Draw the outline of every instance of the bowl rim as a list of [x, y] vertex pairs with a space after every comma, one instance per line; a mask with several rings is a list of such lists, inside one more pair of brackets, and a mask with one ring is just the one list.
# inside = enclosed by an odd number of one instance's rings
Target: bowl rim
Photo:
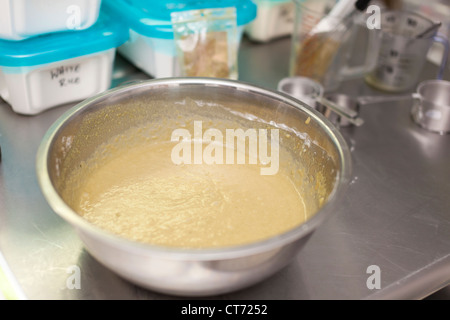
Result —
[[[44, 135], [38, 148], [36, 156], [36, 173], [41, 191], [53, 211], [75, 228], [77, 232], [94, 238], [115, 247], [138, 255], [157, 256], [182, 260], [200, 261], [237, 258], [265, 252], [276, 249], [293, 242], [311, 233], [327, 218], [336, 210], [337, 205], [343, 198], [350, 182], [352, 166], [350, 150], [345, 140], [338, 129], [325, 117], [317, 111], [299, 100], [287, 94], [245, 82], [236, 80], [209, 78], [195, 78], [175, 77], [133, 81], [108, 90], [82, 101], [65, 112], [52, 124]], [[281, 234], [259, 241], [243, 245], [215, 248], [203, 248], [199, 249], [166, 247], [142, 243], [121, 237], [90, 223], [79, 215], [67, 205], [59, 195], [53, 185], [48, 174], [48, 155], [53, 141], [60, 129], [76, 115], [93, 105], [97, 102], [114, 94], [120, 94], [137, 88], [159, 86], [195, 85], [226, 87], [269, 97], [283, 102], [306, 113], [313, 118], [329, 137], [337, 148], [337, 152], [341, 161], [341, 165], [337, 173], [335, 186], [321, 209], [305, 222]]]

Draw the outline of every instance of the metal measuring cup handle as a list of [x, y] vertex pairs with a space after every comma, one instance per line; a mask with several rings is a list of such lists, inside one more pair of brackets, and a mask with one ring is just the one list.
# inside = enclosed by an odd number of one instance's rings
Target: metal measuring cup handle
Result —
[[358, 103], [361, 105], [365, 105], [382, 103], [389, 102], [402, 101], [412, 99], [421, 99], [421, 98], [420, 94], [416, 93], [412, 93], [414, 94], [403, 95], [393, 96], [362, 96], [357, 98]]
[[364, 120], [362, 118], [358, 117], [358, 112], [341, 105], [339, 105], [323, 97], [321, 97], [318, 102], [324, 106], [330, 109], [337, 114], [342, 117], [349, 121], [352, 124], [359, 127], [360, 126], [364, 124]]

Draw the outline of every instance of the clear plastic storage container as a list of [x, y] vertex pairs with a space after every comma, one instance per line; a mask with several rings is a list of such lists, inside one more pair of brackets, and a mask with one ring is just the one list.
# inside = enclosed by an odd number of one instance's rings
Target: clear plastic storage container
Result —
[[257, 17], [245, 28], [245, 32], [250, 39], [259, 42], [267, 42], [280, 37], [291, 35], [293, 31], [295, 16], [295, 6], [293, 0], [253, 0], [257, 6]]
[[106, 5], [129, 27], [130, 39], [118, 49], [121, 54], [136, 66], [151, 76], [157, 78], [179, 76], [180, 72], [171, 19], [171, 13], [175, 12], [199, 9], [236, 7], [236, 12], [237, 26], [238, 32], [237, 41], [240, 42], [245, 26], [256, 17], [256, 6], [251, 0], [188, 0], [184, 1], [162, 0], [147, 1], [143, 0], [103, 0]]
[[38, 35], [55, 32], [70, 30], [82, 30], [91, 27], [98, 19], [101, 0], [0, 0], [0, 38], [8, 40], [21, 40]]
[[21, 114], [34, 115], [52, 107], [67, 103], [82, 100], [107, 89], [111, 86], [112, 71], [116, 48], [128, 40], [128, 31], [119, 25], [106, 14], [101, 14], [97, 22], [90, 28], [82, 31], [64, 32], [54, 33], [35, 37], [21, 41], [14, 41], [0, 40], [0, 96], [11, 105], [13, 111]]

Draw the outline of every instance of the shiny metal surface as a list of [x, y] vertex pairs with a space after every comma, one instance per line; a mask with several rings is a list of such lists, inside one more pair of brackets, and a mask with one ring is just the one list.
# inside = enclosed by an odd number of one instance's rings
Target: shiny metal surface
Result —
[[[121, 276], [143, 287], [165, 293], [184, 296], [208, 296], [232, 292], [249, 286], [266, 278], [287, 265], [292, 260], [315, 230], [338, 209], [339, 202], [345, 195], [351, 174], [351, 159], [347, 144], [338, 130], [319, 114], [289, 96], [240, 82], [202, 78], [180, 78], [172, 79], [152, 80], [121, 86], [82, 102], [58, 119], [45, 135], [37, 152], [37, 176], [43, 193], [51, 207], [77, 230], [88, 251], [100, 261]], [[63, 197], [65, 182], [68, 178], [64, 172], [71, 172], [90, 156], [96, 148], [124, 130], [146, 123], [150, 125], [157, 124], [152, 119], [153, 115], [170, 110], [174, 112], [181, 109], [179, 101], [188, 98], [207, 104], [197, 110], [199, 118], [210, 103], [219, 104], [241, 114], [248, 113], [267, 122], [271, 121], [299, 130], [327, 152], [327, 157], [320, 156], [318, 149], [310, 147], [302, 158], [305, 169], [303, 173], [304, 177], [314, 177], [319, 174], [330, 175], [321, 181], [315, 178], [317, 197], [328, 198], [324, 206], [306, 222], [290, 231], [253, 244], [221, 249], [187, 250], [145, 245], [114, 236], [90, 224], [71, 209], [68, 201]], [[216, 111], [213, 121], [226, 119]], [[304, 198], [307, 205], [314, 196], [305, 193]], [[66, 144], [69, 136], [71, 144]]]
[[[450, 173], [450, 139], [427, 131], [417, 126], [411, 118], [411, 101], [404, 100], [389, 104], [361, 106], [360, 115], [366, 122], [362, 127], [341, 128], [341, 131], [350, 147], [353, 163], [353, 177], [341, 208], [315, 233], [290, 265], [266, 281], [235, 293], [213, 297], [220, 299], [421, 299], [450, 284]], [[33, 299], [172, 299], [173, 297], [140, 288], [121, 278], [97, 261], [86, 251], [75, 230], [50, 208], [40, 191], [35, 172], [35, 158], [38, 146], [45, 133], [55, 120], [72, 105], [49, 110], [35, 118], [15, 115], [5, 103], [0, 103], [0, 145], [2, 149], [2, 161], [0, 165], [0, 249], [27, 297]], [[274, 89], [279, 81], [288, 75], [289, 39], [281, 39], [268, 44], [253, 44], [244, 39], [240, 50], [239, 67], [241, 80]], [[337, 91], [354, 97], [385, 94], [373, 89], [360, 80], [344, 82]], [[119, 60], [117, 66], [115, 84], [134, 79], [146, 79], [145, 75]], [[380, 289], [367, 287], [368, 267], [374, 265], [380, 268]], [[427, 63], [421, 75], [421, 80], [434, 78], [438, 69], [435, 65]], [[78, 269], [80, 288], [69, 286]], [[448, 69], [443, 78], [450, 80]]]

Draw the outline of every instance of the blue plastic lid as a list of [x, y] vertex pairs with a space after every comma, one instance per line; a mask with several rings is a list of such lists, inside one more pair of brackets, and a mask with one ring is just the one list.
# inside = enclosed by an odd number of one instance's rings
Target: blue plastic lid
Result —
[[32, 66], [64, 60], [98, 52], [118, 47], [128, 40], [129, 36], [128, 30], [116, 22], [112, 17], [102, 10], [96, 23], [91, 27], [87, 29], [78, 31], [66, 31], [48, 34], [35, 37], [19, 41], [0, 40], [0, 66], [11, 67], [19, 67]]
[[173, 39], [173, 31], [170, 16], [172, 12], [210, 8], [217, 8], [236, 7], [237, 25], [241, 26], [246, 24], [253, 20], [256, 16], [256, 5], [250, 0], [186, 0], [182, 1], [168, 0], [103, 0], [103, 3], [132, 29], [138, 33], [150, 37], [168, 39]]

